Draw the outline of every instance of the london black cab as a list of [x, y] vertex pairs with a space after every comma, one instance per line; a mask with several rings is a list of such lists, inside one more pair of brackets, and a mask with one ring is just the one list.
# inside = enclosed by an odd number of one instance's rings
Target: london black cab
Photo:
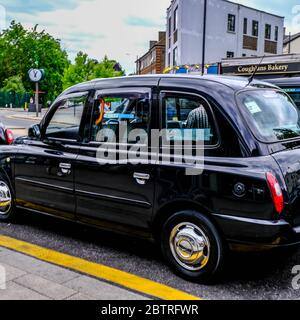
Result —
[[15, 217], [18, 209], [28, 210], [131, 235], [155, 240], [159, 243], [166, 261], [179, 275], [194, 281], [205, 282], [213, 280], [222, 269], [228, 249], [264, 250], [297, 244], [300, 240], [300, 120], [298, 109], [286, 93], [273, 85], [241, 78], [206, 76], [155, 75], [149, 76], [97, 80], [77, 85], [63, 92], [54, 103], [40, 124], [30, 128], [28, 137], [19, 138], [10, 146], [1, 146], [0, 217], [1, 221], [9, 221]]

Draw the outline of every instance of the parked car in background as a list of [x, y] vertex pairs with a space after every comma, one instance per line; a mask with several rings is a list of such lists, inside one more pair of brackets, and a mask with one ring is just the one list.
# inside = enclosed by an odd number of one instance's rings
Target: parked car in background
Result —
[[285, 78], [269, 79], [267, 81], [281, 88], [287, 93], [288, 93], [298, 107], [300, 108], [300, 77], [293, 77], [289, 78]]
[[[97, 80], [77, 85], [63, 92], [53, 104], [41, 123], [30, 128], [28, 137], [19, 138], [13, 145], [0, 148], [0, 221], [11, 221], [20, 209], [31, 211], [94, 226], [100, 228], [153, 240], [158, 243], [167, 262], [178, 274], [187, 279], [204, 283], [215, 279], [222, 269], [228, 249], [237, 250], [266, 250], [298, 244], [300, 240], [300, 119], [299, 112], [285, 92], [270, 84], [246, 79], [215, 76], [203, 76], [154, 75]], [[194, 164], [179, 156], [183, 151], [205, 162], [202, 173], [187, 174], [187, 169], [195, 169]], [[154, 147], [146, 142], [154, 139], [153, 130], [164, 130], [168, 135]], [[133, 156], [137, 149], [148, 158], [139, 159], [135, 162], [125, 161], [124, 155]], [[204, 133], [201, 137], [203, 158], [198, 156], [197, 131]], [[138, 130], [144, 131], [146, 140], [137, 139], [134, 134]], [[111, 153], [117, 157], [109, 163], [104, 159]], [[185, 140], [184, 151], [178, 142], [184, 135]], [[124, 122], [129, 130], [119, 131]], [[111, 140], [106, 139], [111, 135], [118, 138]], [[149, 157], [154, 155], [155, 161], [149, 161]]]
[[14, 136], [12, 130], [8, 129], [1, 123], [0, 124], [0, 145], [8, 145], [12, 144], [14, 140]]

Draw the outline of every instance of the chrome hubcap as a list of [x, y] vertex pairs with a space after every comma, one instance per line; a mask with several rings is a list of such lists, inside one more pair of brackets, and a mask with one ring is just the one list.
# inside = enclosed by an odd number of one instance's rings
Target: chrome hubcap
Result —
[[172, 254], [175, 259], [181, 266], [190, 271], [198, 271], [205, 267], [209, 261], [210, 253], [210, 244], [208, 239], [203, 230], [199, 227], [191, 223], [182, 223], [176, 226], [175, 226], [171, 233], [169, 242]]
[[0, 215], [4, 215], [8, 213], [11, 207], [12, 201], [11, 193], [9, 188], [6, 183], [2, 182], [0, 182]]

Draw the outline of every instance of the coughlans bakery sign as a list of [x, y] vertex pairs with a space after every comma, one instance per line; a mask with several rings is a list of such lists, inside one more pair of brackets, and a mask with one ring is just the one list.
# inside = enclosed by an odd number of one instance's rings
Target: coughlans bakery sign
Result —
[[[263, 64], [259, 66], [256, 73], [257, 75], [276, 74], [284, 74], [299, 73], [300, 75], [300, 63], [298, 62], [296, 63], [277, 63]], [[234, 66], [222, 66], [222, 74], [227, 75], [238, 75], [245, 76], [253, 74], [257, 67], [257, 65], [236, 65]]]

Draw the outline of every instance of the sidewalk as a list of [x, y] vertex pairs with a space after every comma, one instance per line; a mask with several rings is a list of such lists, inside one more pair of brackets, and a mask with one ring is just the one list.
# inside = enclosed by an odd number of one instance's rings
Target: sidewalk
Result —
[[70, 270], [60, 267], [51, 264], [5, 248], [0, 247], [0, 300], [148, 300], [143, 296], [122, 288]]

